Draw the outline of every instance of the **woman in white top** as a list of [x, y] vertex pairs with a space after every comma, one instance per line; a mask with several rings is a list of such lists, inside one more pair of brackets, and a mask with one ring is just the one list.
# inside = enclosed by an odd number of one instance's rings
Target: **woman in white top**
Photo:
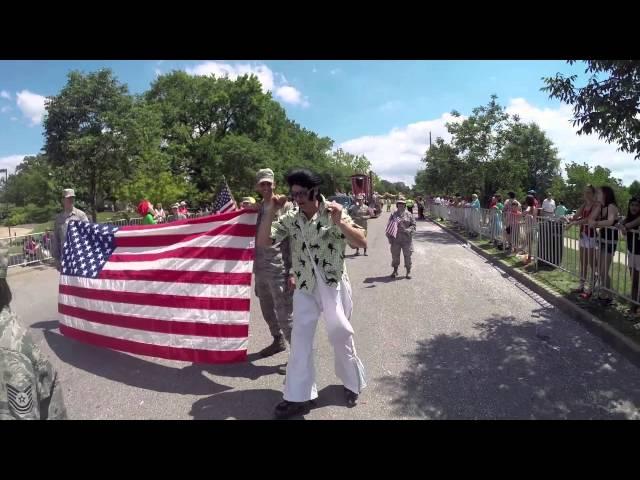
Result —
[[166, 215], [165, 211], [164, 211], [161, 203], [158, 203], [156, 207], [155, 212], [154, 219], [158, 222], [162, 222], [166, 219]]

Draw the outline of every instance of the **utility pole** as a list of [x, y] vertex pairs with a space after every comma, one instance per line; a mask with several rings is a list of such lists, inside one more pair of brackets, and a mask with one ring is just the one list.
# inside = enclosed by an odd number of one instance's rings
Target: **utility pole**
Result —
[[[6, 191], [8, 179], [8, 169], [4, 168], [5, 169], [0, 169], [0, 173], [5, 173], [4, 191], [6, 203], [6, 211], [7, 217], [8, 219], [9, 210], [9, 206], [8, 201], [6, 198]], [[11, 233], [10, 226], [8, 223], [8, 231], [9, 237], [11, 237]]]

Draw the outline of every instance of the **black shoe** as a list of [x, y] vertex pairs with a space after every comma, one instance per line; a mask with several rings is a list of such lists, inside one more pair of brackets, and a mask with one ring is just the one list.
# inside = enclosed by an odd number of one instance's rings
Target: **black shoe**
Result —
[[397, 269], [398, 268], [394, 269], [391, 275], [389, 276], [392, 278], [396, 278], [398, 274]]
[[276, 354], [281, 352], [286, 351], [286, 344], [284, 338], [280, 337], [274, 338], [273, 343], [259, 352], [259, 355], [262, 359]]
[[285, 365], [278, 366], [278, 368], [277, 373], [280, 375], [286, 375], [287, 364], [283, 364]]
[[347, 407], [352, 408], [356, 406], [359, 395], [357, 393], [353, 392], [345, 387], [344, 388], [344, 393]]
[[356, 249], [356, 251], [355, 255], [358, 256], [360, 255], [359, 249]]
[[410, 269], [406, 269], [406, 277], [407, 279], [411, 279], [411, 273], [410, 275], [411, 270]]
[[364, 251], [364, 256], [368, 256], [366, 249]]
[[309, 413], [310, 409], [310, 402], [292, 402], [284, 400], [276, 406], [274, 413], [277, 420], [278, 419], [286, 419], [296, 415]]

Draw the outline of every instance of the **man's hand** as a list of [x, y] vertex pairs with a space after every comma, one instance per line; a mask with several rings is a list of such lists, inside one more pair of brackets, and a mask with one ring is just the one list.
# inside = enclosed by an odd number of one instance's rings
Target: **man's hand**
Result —
[[267, 209], [274, 212], [281, 209], [286, 203], [288, 199], [285, 195], [277, 195], [275, 194], [271, 196], [269, 203], [265, 201]]
[[328, 202], [326, 207], [330, 214], [332, 222], [338, 227], [342, 222], [342, 214], [343, 206], [336, 202]]
[[294, 291], [296, 286], [296, 280], [294, 275], [292, 274], [291, 273], [288, 277], [287, 282], [287, 287], [289, 291]]

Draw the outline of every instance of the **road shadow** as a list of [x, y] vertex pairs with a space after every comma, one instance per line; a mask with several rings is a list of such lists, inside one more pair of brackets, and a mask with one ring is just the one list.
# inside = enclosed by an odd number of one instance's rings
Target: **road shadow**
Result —
[[426, 231], [418, 231], [413, 235], [413, 240], [419, 242], [431, 243], [449, 245], [460, 244], [460, 242], [454, 237], [448, 233], [441, 230], [430, 231]]
[[367, 284], [376, 283], [387, 283], [394, 282], [403, 278], [404, 277], [400, 276], [393, 278], [389, 276], [391, 275], [384, 275], [386, 276], [372, 277], [368, 277], [363, 280], [363, 283]]
[[278, 365], [255, 365], [253, 362], [261, 359], [257, 352], [247, 356], [247, 362], [228, 364], [194, 364], [184, 369], [185, 372], [207, 372], [213, 375], [224, 377], [244, 378], [252, 380], [256, 380], [262, 376], [276, 374], [282, 375], [286, 362], [287, 355], [283, 353], [283, 362]]
[[[196, 420], [223, 420], [227, 419], [248, 420], [274, 420], [274, 408], [282, 399], [282, 392], [270, 389], [254, 389], [256, 390], [230, 391], [222, 392], [197, 401], [193, 404], [190, 414]], [[342, 385], [329, 385], [318, 392], [318, 398], [310, 410], [331, 406], [346, 406]], [[304, 414], [289, 418], [289, 420], [305, 420]]]
[[512, 317], [496, 316], [480, 321], [475, 326], [476, 333], [470, 337], [458, 334], [436, 336], [419, 342], [415, 351], [406, 356], [409, 362], [408, 368], [398, 376], [379, 378], [381, 386], [392, 398], [392, 406], [396, 415], [432, 419], [620, 419], [639, 418], [640, 396], [640, 377], [638, 369], [629, 362], [613, 357], [605, 347], [594, 349], [582, 344], [584, 335], [567, 335], [566, 320], [550, 318], [550, 309], [539, 309], [534, 312], [535, 320], [525, 322], [517, 321]]
[[159, 392], [172, 393], [187, 395], [208, 395], [222, 392], [232, 388], [214, 382], [205, 377], [202, 372], [190, 367], [172, 367], [144, 360], [135, 356], [109, 349], [96, 347], [82, 343], [46, 329], [43, 333], [46, 341], [51, 349], [58, 358], [65, 363], [100, 377], [131, 386]]
[[318, 392], [318, 397], [313, 408], [316, 409], [331, 406], [339, 406], [347, 408], [344, 393], [344, 389], [343, 385], [329, 385]]
[[47, 330], [53, 330], [58, 328], [59, 326], [59, 321], [57, 320], [48, 320], [50, 321], [45, 321], [37, 322], [31, 325], [30, 328], [40, 329]]
[[236, 390], [219, 393], [197, 401], [193, 404], [190, 413], [194, 420], [223, 420], [227, 419], [250, 420], [269, 420], [274, 419], [274, 408], [282, 399], [282, 392], [270, 389], [256, 389], [254, 390]]

